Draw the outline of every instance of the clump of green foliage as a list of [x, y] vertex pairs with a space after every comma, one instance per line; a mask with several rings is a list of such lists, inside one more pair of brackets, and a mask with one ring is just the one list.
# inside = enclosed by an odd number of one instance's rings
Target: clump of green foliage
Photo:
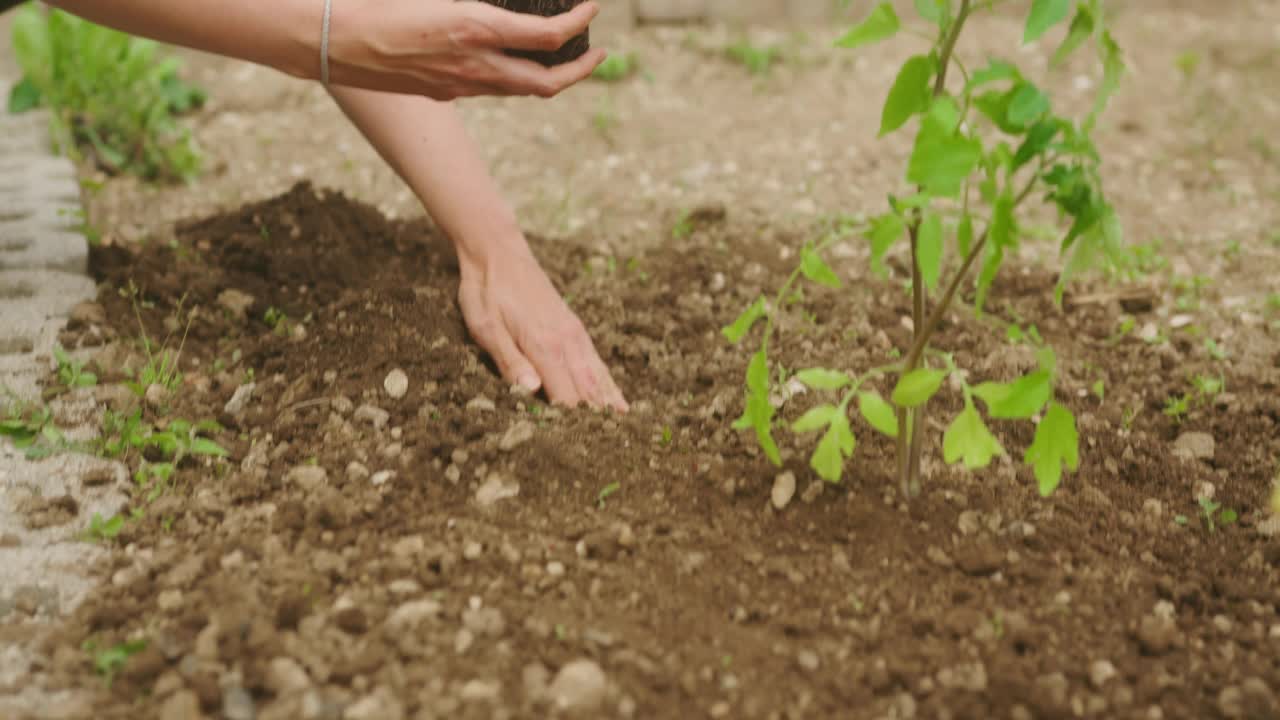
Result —
[[87, 157], [107, 173], [132, 173], [150, 180], [191, 180], [200, 171], [200, 155], [189, 131], [176, 118], [202, 105], [206, 94], [179, 79], [179, 62], [173, 58], [161, 58], [156, 43], [104, 28], [62, 11], [47, 10], [29, 2], [15, 18], [12, 35], [14, 51], [25, 75], [7, 99], [10, 113], [17, 113], [46, 106], [52, 114], [51, 129], [57, 149], [78, 158]]
[[[1016, 381], [970, 383], [951, 355], [930, 349], [931, 340], [961, 287], [971, 283], [979, 313], [1007, 254], [1017, 249], [1023, 234], [1018, 219], [1025, 203], [1038, 198], [1057, 211], [1065, 265], [1055, 297], [1060, 303], [1064, 284], [1087, 266], [1112, 263], [1121, 255], [1121, 228], [1115, 211], [1104, 195], [1099, 168], [1102, 159], [1091, 137], [1099, 115], [1117, 89], [1125, 68], [1121, 52], [1107, 28], [1102, 0], [1031, 0], [1023, 42], [1033, 43], [1070, 18], [1069, 28], [1053, 57], [1057, 65], [1088, 42], [1096, 46], [1103, 74], [1095, 104], [1085, 118], [1074, 120], [1056, 114], [1051, 98], [1011, 61], [991, 55], [984, 68], [964, 62], [957, 52], [958, 41], [970, 20], [1003, 4], [998, 0], [914, 0], [931, 44], [902, 65], [884, 106], [879, 134], [884, 137], [914, 123], [915, 139], [905, 174], [904, 192], [888, 197], [888, 209], [854, 232], [870, 241], [872, 268], [883, 275], [885, 256], [900, 243], [909, 243], [913, 338], [909, 347], [896, 350], [887, 363], [859, 374], [825, 368], [802, 369], [794, 377], [813, 391], [838, 392], [837, 400], [812, 408], [790, 427], [795, 433], [822, 433], [810, 464], [827, 481], [838, 482], [856, 446], [850, 412], [853, 404], [870, 427], [897, 441], [897, 473], [904, 497], [918, 494], [923, 435], [929, 403], [948, 383], [962, 395], [963, 407], [944, 430], [944, 460], [978, 470], [1007, 452], [982, 417], [1003, 420], [1038, 420], [1033, 440], [1023, 455], [1045, 496], [1057, 489], [1064, 472], [1079, 467], [1078, 433], [1073, 413], [1055, 398], [1057, 363], [1052, 349], [1040, 346], [1038, 368]], [[747, 367], [745, 410], [734, 428], [753, 431], [764, 454], [777, 466], [783, 462], [774, 436], [776, 408], [771, 401], [770, 349], [777, 330], [776, 316], [800, 279], [836, 289], [843, 283], [822, 257], [823, 251], [852, 234], [838, 231], [801, 249], [799, 266], [774, 299], [762, 296], [723, 332], [730, 342], [740, 343], [760, 320], [765, 324], [759, 347]], [[844, 48], [859, 48], [897, 36], [903, 26], [893, 4], [884, 1], [837, 43]], [[878, 380], [892, 380], [892, 393], [887, 399], [869, 386]]]

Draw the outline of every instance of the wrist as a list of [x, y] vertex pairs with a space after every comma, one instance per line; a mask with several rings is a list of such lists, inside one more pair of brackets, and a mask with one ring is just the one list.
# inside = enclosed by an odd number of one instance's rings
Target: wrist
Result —
[[463, 233], [454, 233], [450, 234], [463, 273], [483, 271], [495, 264], [514, 259], [532, 258], [532, 251], [526, 237], [514, 222], [500, 227], [493, 227], [487, 230], [473, 230]]

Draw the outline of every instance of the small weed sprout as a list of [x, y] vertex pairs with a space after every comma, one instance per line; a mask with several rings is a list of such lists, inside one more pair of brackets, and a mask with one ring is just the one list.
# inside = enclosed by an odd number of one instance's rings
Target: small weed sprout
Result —
[[638, 56], [634, 53], [625, 54], [611, 54], [598, 66], [592, 72], [591, 78], [607, 83], [616, 83], [621, 82], [631, 77], [639, 70], [640, 64]]
[[1183, 421], [1190, 410], [1191, 406], [1191, 397], [1187, 394], [1181, 394], [1183, 395], [1171, 396], [1166, 399], [1162, 412], [1173, 421], [1175, 425], [1180, 425]]
[[115, 539], [125, 527], [125, 518], [119, 514], [104, 519], [101, 514], [95, 513], [92, 517], [88, 526], [85, 531], [85, 538], [93, 542], [102, 542]]
[[94, 373], [85, 371], [85, 362], [77, 360], [69, 355], [61, 346], [54, 346], [53, 351], [57, 366], [57, 377], [60, 384], [68, 390], [96, 386], [98, 378]]
[[115, 676], [127, 663], [130, 658], [146, 649], [148, 642], [144, 639], [129, 640], [107, 648], [98, 649], [95, 642], [91, 640], [85, 642], [83, 649], [89, 656], [93, 665], [95, 672], [102, 677], [106, 685], [110, 686]]
[[1220, 527], [1226, 527], [1238, 521], [1238, 512], [1229, 508], [1223, 508], [1221, 504], [1207, 497], [1200, 497], [1198, 501], [1202, 520], [1209, 533], [1214, 533]]
[[[888, 197], [888, 210], [854, 232], [870, 241], [872, 270], [885, 275], [884, 259], [896, 244], [908, 242], [913, 335], [909, 347], [891, 362], [858, 374], [819, 366], [794, 374], [810, 390], [832, 394], [832, 401], [812, 408], [791, 426], [792, 432], [820, 434], [809, 465], [825, 480], [838, 482], [857, 445], [849, 415], [854, 406], [868, 426], [897, 441], [896, 473], [903, 497], [917, 496], [927, 407], [949, 378], [963, 397], [963, 408], [947, 426], [942, 439], [944, 460], [978, 470], [1007, 452], [988, 428], [978, 402], [994, 420], [1038, 420], [1032, 442], [1023, 455], [1045, 496], [1057, 489], [1064, 472], [1078, 469], [1078, 436], [1074, 414], [1054, 398], [1058, 375], [1056, 357], [1048, 347], [1039, 348], [1037, 368], [1016, 381], [970, 384], [949, 354], [930, 350], [931, 341], [961, 287], [975, 274], [973, 306], [979, 313], [1007, 255], [1016, 250], [1024, 233], [1018, 212], [1029, 199], [1042, 198], [1061, 219], [1060, 246], [1065, 263], [1055, 295], [1060, 304], [1066, 283], [1088, 267], [1114, 265], [1122, 256], [1120, 219], [1102, 190], [1100, 152], [1091, 138], [1098, 118], [1119, 86], [1125, 68], [1121, 52], [1107, 26], [1103, 0], [1038, 0], [1031, 5], [1022, 42], [1028, 45], [1069, 19], [1068, 29], [1053, 58], [1054, 66], [1091, 41], [1101, 61], [1102, 77], [1093, 108], [1077, 121], [1056, 114], [1051, 97], [1010, 61], [992, 57], [984, 68], [963, 62], [957, 55], [958, 41], [970, 19], [1001, 4], [996, 0], [915, 0], [931, 45], [908, 59], [900, 69], [883, 109], [879, 135], [886, 136], [914, 123], [916, 136], [904, 176], [909, 190]], [[802, 247], [798, 266], [774, 298], [761, 296], [722, 332], [731, 343], [741, 343], [760, 321], [764, 324], [758, 349], [747, 363], [745, 409], [734, 428], [753, 431], [765, 456], [776, 466], [783, 462], [774, 436], [776, 409], [771, 400], [770, 356], [785, 299], [801, 279], [819, 286], [841, 289], [842, 282], [822, 253], [851, 234], [837, 232]], [[881, 2], [837, 44], [851, 49], [890, 39], [903, 28], [893, 3]], [[881, 379], [893, 381], [888, 399], [870, 386]]]

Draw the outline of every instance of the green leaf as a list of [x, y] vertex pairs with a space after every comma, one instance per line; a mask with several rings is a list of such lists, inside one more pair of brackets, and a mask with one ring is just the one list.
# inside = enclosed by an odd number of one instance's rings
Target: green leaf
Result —
[[195, 438], [192, 442], [190, 448], [190, 452], [195, 455], [211, 456], [216, 457], [227, 457], [229, 452], [213, 441], [203, 438]]
[[941, 25], [950, 17], [950, 0], [914, 0], [914, 5], [918, 13], [923, 19], [936, 25]]
[[841, 282], [837, 276], [817, 252], [806, 247], [802, 252], [800, 269], [803, 275], [810, 280], [818, 284], [837, 289], [841, 287]]
[[950, 465], [962, 460], [966, 467], [972, 470], [987, 467], [993, 458], [1004, 454], [1003, 447], [986, 426], [973, 404], [969, 402], [944, 433], [944, 459]]
[[1022, 83], [1014, 90], [1010, 99], [1006, 117], [1010, 125], [1019, 128], [1026, 128], [1050, 110], [1050, 102], [1048, 98], [1038, 87], [1030, 83]]
[[1060, 124], [1056, 120], [1050, 119], [1039, 122], [1030, 129], [1014, 155], [1013, 166], [1014, 171], [1020, 169], [1037, 156], [1046, 150], [1061, 130]]
[[762, 349], [753, 355], [748, 365], [746, 379], [748, 389], [754, 394], [767, 396], [769, 388], [769, 371], [766, 351]]
[[882, 137], [902, 127], [911, 117], [928, 109], [932, 95], [930, 84], [936, 69], [936, 63], [932, 55], [916, 55], [905, 62], [895, 80], [883, 110], [879, 135]]
[[782, 462], [778, 448], [772, 436], [772, 421], [775, 410], [770, 402], [767, 392], [750, 395], [747, 402], [747, 409], [745, 417], [749, 419], [749, 426], [754, 429], [758, 443], [768, 459], [776, 466], [780, 466]]
[[856, 445], [856, 441], [846, 417], [837, 413], [816, 449], [811, 459], [810, 465], [820, 477], [829, 482], [839, 482], [845, 461], [852, 455]]
[[883, 258], [892, 245], [904, 236], [906, 228], [905, 220], [899, 215], [895, 213], [888, 213], [873, 219], [869, 235], [872, 249], [871, 256], [871, 263], [874, 270], [882, 267]]
[[1092, 10], [1086, 4], [1081, 3], [1068, 31], [1067, 36], [1052, 58], [1051, 65], [1055, 67], [1061, 64], [1087, 40], [1094, 34], [1096, 23]]
[[1037, 428], [1033, 442], [1026, 452], [1023, 461], [1032, 466], [1039, 485], [1040, 494], [1046, 498], [1055, 491], [1060, 483], [1064, 465], [1071, 472], [1078, 470], [1078, 434], [1074, 417], [1066, 407], [1054, 402]]
[[796, 375], [797, 379], [809, 388], [816, 390], [836, 390], [849, 385], [852, 381], [848, 375], [842, 372], [821, 368], [812, 368], [799, 371]]
[[853, 28], [837, 41], [836, 45], [843, 48], [852, 49], [886, 40], [895, 35], [902, 27], [898, 16], [891, 3], [883, 2], [874, 8], [865, 20]]
[[940, 388], [948, 373], [944, 370], [924, 368], [918, 368], [901, 378], [894, 390], [891, 397], [892, 402], [899, 407], [906, 408], [913, 408], [925, 404]]
[[798, 433], [806, 433], [813, 432], [826, 427], [830, 424], [838, 412], [837, 407], [830, 405], [822, 405], [811, 409], [792, 425], [792, 431]]
[[1021, 81], [1023, 76], [1020, 70], [1013, 64], [997, 59], [992, 59], [987, 67], [974, 72], [968, 83], [967, 87], [970, 92], [984, 85], [1007, 80]]
[[757, 321], [766, 314], [767, 302], [765, 297], [761, 296], [730, 325], [722, 329], [722, 333], [730, 343], [736, 344], [740, 342], [751, 329]]
[[41, 93], [39, 88], [34, 84], [29, 76], [24, 76], [18, 84], [14, 85], [9, 94], [7, 110], [11, 114], [20, 114], [36, 108], [41, 104]]
[[999, 419], [1028, 419], [1040, 412], [1049, 400], [1052, 393], [1052, 375], [1048, 372], [1041, 370], [1032, 373], [1010, 384], [988, 382], [973, 388], [972, 392], [986, 403], [991, 417]]
[[952, 100], [944, 98], [934, 103], [917, 136], [908, 167], [907, 180], [922, 187], [927, 192], [938, 197], [954, 198], [959, 196], [964, 181], [982, 158], [982, 145], [976, 140], [967, 138], [957, 132], [959, 114]]
[[899, 434], [896, 412], [890, 404], [877, 392], [864, 392], [859, 395], [859, 410], [864, 419], [876, 430], [891, 438], [897, 438]]
[[1026, 26], [1023, 40], [1024, 44], [1031, 43], [1039, 39], [1050, 29], [1067, 18], [1070, 12], [1073, 0], [1033, 0], [1031, 11]]
[[918, 232], [917, 241], [917, 256], [922, 277], [927, 287], [931, 290], [936, 288], [940, 279], [943, 250], [943, 229], [941, 216], [934, 212], [930, 211], [924, 217]]

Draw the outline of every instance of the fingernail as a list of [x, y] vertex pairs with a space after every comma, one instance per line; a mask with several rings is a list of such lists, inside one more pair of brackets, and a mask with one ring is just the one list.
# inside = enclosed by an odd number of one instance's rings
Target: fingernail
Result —
[[536, 376], [530, 375], [524, 375], [518, 379], [517, 383], [531, 392], [536, 391], [540, 388], [540, 380]]

